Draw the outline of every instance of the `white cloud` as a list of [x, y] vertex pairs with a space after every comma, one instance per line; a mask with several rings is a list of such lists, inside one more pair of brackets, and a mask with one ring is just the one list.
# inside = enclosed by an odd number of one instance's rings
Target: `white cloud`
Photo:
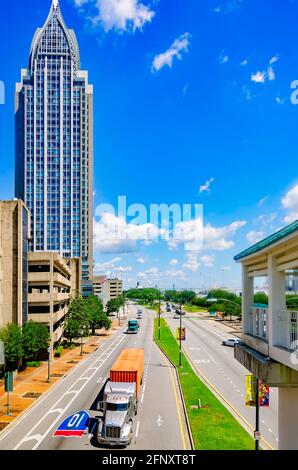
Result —
[[276, 103], [279, 105], [284, 105], [286, 101], [286, 98], [282, 98], [279, 94], [275, 99]]
[[265, 197], [259, 200], [257, 205], [258, 207], [262, 207], [267, 200], [268, 200], [269, 196], [265, 196]]
[[138, 29], [142, 29], [145, 24], [151, 22], [156, 13], [150, 7], [146, 6], [139, 0], [96, 0], [95, 5], [93, 0], [74, 0], [76, 6], [81, 9], [84, 5], [91, 5], [96, 12], [91, 17], [89, 13], [88, 18], [94, 27], [98, 26], [100, 23], [106, 32], [113, 30], [118, 31], [130, 31], [134, 32]]
[[211, 184], [216, 180], [213, 178], [211, 178], [211, 179], [207, 181], [202, 185], [200, 187], [199, 191], [200, 193], [204, 192], [208, 192], [208, 194], [211, 190], [210, 189]]
[[268, 70], [268, 79], [271, 81], [275, 80], [276, 76], [274, 71], [272, 67], [269, 67]]
[[256, 224], [260, 224], [261, 226], [266, 227], [272, 223], [277, 217], [277, 213], [271, 213], [269, 214], [263, 214], [254, 219], [254, 223]]
[[228, 62], [230, 58], [227, 54], [225, 54], [224, 50], [222, 50], [220, 55], [218, 59], [218, 61], [220, 64], [224, 64]]
[[140, 257], [142, 258], [138, 258], [137, 261], [139, 264], [144, 264], [145, 262], [144, 258]]
[[182, 52], [187, 52], [190, 44], [190, 37], [191, 37], [189, 33], [185, 33], [175, 40], [168, 50], [163, 53], [159, 54], [154, 57], [153, 63], [151, 69], [152, 73], [156, 72], [160, 70], [164, 67], [167, 66], [172, 69], [174, 58], [181, 60], [182, 58]]
[[186, 263], [183, 264], [183, 268], [184, 268], [193, 272], [197, 272], [200, 265], [198, 261], [198, 254], [195, 252], [187, 252], [186, 255]]
[[140, 241], [144, 243], [149, 241], [156, 240], [164, 233], [164, 230], [160, 229], [153, 224], [148, 223], [140, 225], [131, 224], [127, 224], [123, 217], [117, 217], [109, 212], [105, 212], [100, 215], [100, 221], [94, 219], [93, 227], [94, 231], [94, 249], [100, 252], [107, 253], [121, 253], [132, 252], [137, 249], [137, 242]]
[[282, 204], [283, 208], [287, 210], [288, 214], [285, 216], [284, 221], [286, 223], [291, 223], [298, 219], [298, 184], [292, 188], [288, 191], [282, 199]]
[[205, 255], [201, 257], [201, 260], [204, 265], [204, 266], [208, 267], [212, 267], [214, 264], [215, 257], [212, 255]]
[[219, 227], [213, 227], [210, 223], [203, 227], [202, 220], [199, 218], [191, 221], [181, 222], [176, 225], [176, 231], [177, 235], [176, 239], [168, 241], [169, 250], [177, 249], [180, 244], [184, 243], [185, 250], [198, 252], [204, 250], [226, 250], [232, 248], [234, 245], [234, 241], [230, 239], [235, 235], [237, 231], [246, 225], [247, 221], [236, 221], [227, 226]]
[[103, 274], [107, 275], [113, 273], [111, 272], [124, 273], [129, 272], [133, 269], [129, 266], [117, 266], [116, 263], [118, 263], [123, 260], [121, 259], [123, 258], [117, 257], [107, 262], [101, 263], [96, 263], [94, 269], [95, 274]]
[[170, 260], [169, 265], [174, 266], [178, 265], [178, 260], [174, 258]]
[[265, 83], [266, 77], [267, 77], [267, 73], [264, 71], [259, 71], [254, 74], [251, 75], [251, 81], [255, 82], [256, 83]]
[[279, 61], [280, 57], [278, 54], [274, 56], [270, 59], [269, 64], [271, 65]]
[[240, 62], [241, 67], [242, 66], [246, 66], [248, 63], [248, 59], [244, 59], [244, 60]]
[[251, 100], [253, 97], [252, 91], [245, 85], [242, 88], [242, 90], [244, 94], [245, 99], [247, 100]]
[[247, 233], [246, 237], [249, 243], [253, 244], [257, 243], [265, 237], [265, 235], [263, 231], [251, 231]]

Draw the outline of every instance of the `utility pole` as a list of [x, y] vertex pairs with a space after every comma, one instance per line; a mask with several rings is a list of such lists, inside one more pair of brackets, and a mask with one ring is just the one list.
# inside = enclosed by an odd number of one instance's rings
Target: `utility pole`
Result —
[[160, 342], [161, 336], [161, 294], [159, 289], [159, 299], [158, 316], [158, 339]]
[[258, 451], [259, 449], [259, 441], [260, 423], [259, 424], [260, 417], [260, 413], [259, 394], [259, 380], [260, 379], [256, 378], [256, 420], [255, 439], [255, 450]]

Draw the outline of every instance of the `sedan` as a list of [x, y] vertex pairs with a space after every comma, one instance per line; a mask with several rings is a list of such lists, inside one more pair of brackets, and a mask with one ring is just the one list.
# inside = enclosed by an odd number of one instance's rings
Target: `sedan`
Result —
[[240, 343], [241, 342], [237, 339], [227, 339], [229, 340], [224, 340], [222, 343], [222, 345], [231, 347], [235, 347], [235, 345]]

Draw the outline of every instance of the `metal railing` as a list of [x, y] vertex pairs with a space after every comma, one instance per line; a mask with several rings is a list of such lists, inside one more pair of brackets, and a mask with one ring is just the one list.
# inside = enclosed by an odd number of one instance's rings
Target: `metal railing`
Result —
[[290, 310], [285, 310], [281, 312], [279, 328], [280, 328], [280, 336], [281, 338], [280, 345], [288, 349], [293, 351], [298, 349], [298, 311]]
[[267, 325], [268, 313], [268, 309], [265, 308], [253, 307], [250, 309], [249, 320], [249, 329], [248, 333], [252, 334], [254, 336], [262, 339], [266, 341], [268, 341], [268, 329]]

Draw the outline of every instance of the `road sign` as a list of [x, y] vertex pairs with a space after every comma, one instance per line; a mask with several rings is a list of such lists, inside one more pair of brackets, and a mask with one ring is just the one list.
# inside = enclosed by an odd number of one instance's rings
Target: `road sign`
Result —
[[184, 328], [177, 328], [176, 331], [176, 339], [178, 340], [182, 339], [180, 340], [182, 341], [186, 340], [186, 328], [182, 327]]
[[13, 392], [13, 372], [6, 372], [5, 375], [5, 391], [8, 392]]
[[3, 341], [0, 340], [0, 365], [5, 365], [5, 354], [4, 345]]
[[257, 431], [254, 431], [254, 438], [256, 441], [260, 441], [261, 437], [261, 432]]
[[87, 431], [90, 420], [90, 416], [88, 412], [82, 410], [70, 416], [62, 422], [58, 428], [53, 435], [53, 437], [82, 437]]

